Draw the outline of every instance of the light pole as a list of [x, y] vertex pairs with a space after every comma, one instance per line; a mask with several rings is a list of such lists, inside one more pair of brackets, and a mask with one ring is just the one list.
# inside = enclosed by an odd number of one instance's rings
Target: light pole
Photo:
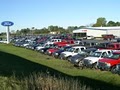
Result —
[[7, 44], [11, 43], [10, 42], [10, 29], [8, 25], [7, 27]]

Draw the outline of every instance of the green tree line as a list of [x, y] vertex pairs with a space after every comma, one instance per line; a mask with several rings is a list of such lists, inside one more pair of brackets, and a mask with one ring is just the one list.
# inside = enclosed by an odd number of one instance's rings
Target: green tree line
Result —
[[[116, 26], [120, 26], [120, 22], [117, 21], [117, 22], [111, 20], [109, 21], [105, 20], [107, 19], [103, 17], [98, 17], [100, 18], [97, 18], [96, 22], [93, 24], [82, 26], [68, 26], [66, 29], [62, 27], [51, 25], [46, 28], [46, 27], [39, 29], [38, 29], [34, 27], [28, 28], [24, 28], [20, 30], [17, 30], [16, 32], [13, 30], [11, 30], [11, 34], [15, 35], [13, 34], [18, 35], [31, 35], [35, 34], [33, 35], [38, 34], [49, 34], [51, 32], [56, 32], [56, 34], [71, 33], [72, 33], [73, 30], [78, 29], [84, 28], [89, 26], [94, 27], [107, 27]], [[7, 33], [4, 32], [2, 33], [1, 34], [1, 35], [5, 35]]]
[[45, 27], [41, 29], [38, 29], [34, 27], [30, 28], [26, 28], [19, 30], [16, 31], [16, 34], [19, 35], [28, 35], [41, 34], [49, 34], [51, 32], [56, 32], [56, 34], [70, 33], [72, 33], [73, 30], [82, 28], [85, 26], [79, 26], [81, 27], [75, 26], [70, 26], [66, 29], [62, 27], [50, 25], [50, 27], [49, 25], [46, 29]]

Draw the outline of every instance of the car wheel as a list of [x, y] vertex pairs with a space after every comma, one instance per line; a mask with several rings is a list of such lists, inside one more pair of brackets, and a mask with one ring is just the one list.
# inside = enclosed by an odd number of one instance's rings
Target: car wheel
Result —
[[81, 69], [83, 69], [84, 68], [83, 61], [80, 60], [78, 63], [78, 67]]
[[97, 62], [93, 64], [92, 67], [92, 68], [97, 69], [98, 69], [97, 64]]
[[71, 56], [70, 56], [66, 59], [69, 61], [71, 61]]
[[116, 66], [114, 66], [111, 68], [111, 72], [114, 74], [116, 74], [117, 73], [116, 68]]

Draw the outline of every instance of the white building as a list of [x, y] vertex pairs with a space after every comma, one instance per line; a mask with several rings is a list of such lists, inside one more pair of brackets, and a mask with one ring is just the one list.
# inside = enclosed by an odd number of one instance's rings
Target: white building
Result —
[[87, 27], [87, 28], [75, 30], [73, 32], [74, 36], [82, 37], [89, 36], [98, 37], [102, 37], [103, 34], [113, 34], [115, 36], [120, 37], [120, 27]]

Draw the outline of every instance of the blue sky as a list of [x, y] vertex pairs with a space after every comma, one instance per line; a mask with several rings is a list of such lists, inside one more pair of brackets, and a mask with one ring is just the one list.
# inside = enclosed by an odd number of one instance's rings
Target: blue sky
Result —
[[[60, 26], [65, 28], [69, 26], [75, 26], [88, 25], [96, 22], [96, 19], [100, 17], [105, 17], [107, 21], [111, 20], [116, 21], [120, 21], [120, 0], [0, 0], [0, 22], [5, 21], [12, 21], [14, 22], [14, 26], [10, 26], [11, 30], [19, 30], [23, 28], [29, 28], [33, 27], [40, 28], [47, 27], [51, 25], [55, 25]], [[6, 30], [6, 28], [0, 25], [0, 32], [2, 32]]]

